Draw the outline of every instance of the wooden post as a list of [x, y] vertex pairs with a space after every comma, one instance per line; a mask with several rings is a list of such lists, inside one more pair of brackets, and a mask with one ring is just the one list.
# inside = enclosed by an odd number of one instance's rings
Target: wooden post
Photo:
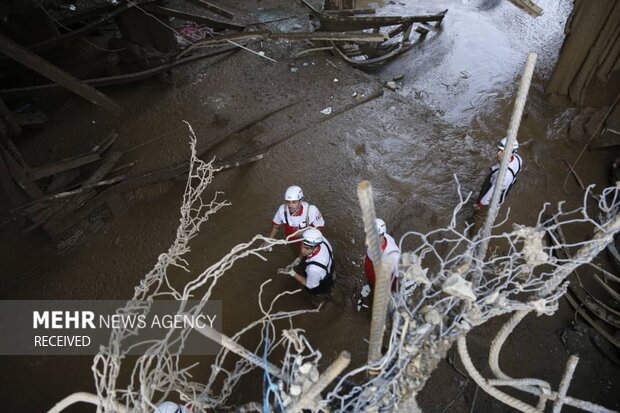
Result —
[[0, 52], [47, 78], [61, 85], [89, 101], [115, 114], [120, 114], [123, 108], [105, 95], [49, 62], [2, 35], [0, 35]]

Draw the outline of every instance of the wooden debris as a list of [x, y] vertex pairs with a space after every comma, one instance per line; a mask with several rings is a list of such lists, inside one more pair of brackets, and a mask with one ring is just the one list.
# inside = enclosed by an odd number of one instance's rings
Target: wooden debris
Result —
[[95, 104], [113, 113], [118, 114], [122, 111], [122, 107], [94, 88], [82, 82], [68, 73], [59, 68], [19, 45], [3, 35], [0, 35], [0, 52], [12, 58], [20, 63], [53, 81], [60, 84], [69, 90], [77, 94]]
[[204, 24], [215, 29], [225, 30], [226, 29], [242, 31], [246, 26], [232, 23], [224, 22], [206, 17], [169, 8], [156, 5], [147, 5], [147, 6], [142, 7], [150, 12], [160, 15], [173, 17], [188, 21]]
[[522, 9], [527, 12], [530, 16], [535, 17], [540, 17], [543, 13], [543, 9], [532, 1], [530, 0], [510, 0], [514, 5]]
[[586, 188], [583, 182], [570, 163], [565, 159], [564, 158], [564, 162], [567, 166], [579, 185], [581, 189], [585, 191], [587, 189]]
[[87, 153], [89, 154], [84, 154], [58, 161], [37, 167], [32, 168], [28, 171], [28, 175], [31, 179], [36, 180], [56, 174], [85, 165], [101, 160], [99, 153]]
[[[354, 47], [347, 45], [337, 45], [331, 42], [332, 46], [344, 60], [353, 65], [368, 65], [381, 63], [398, 55], [410, 49], [411, 45], [409, 39], [414, 26], [417, 25], [415, 31], [420, 34], [420, 39], [424, 39], [430, 31], [429, 23], [435, 23], [435, 27], [440, 26], [448, 10], [432, 15], [406, 16], [359, 16], [354, 13], [345, 13], [341, 11], [319, 11], [307, 2], [303, 0], [301, 1], [310, 9], [313, 17], [319, 20], [321, 29], [335, 32], [372, 30], [373, 33], [380, 33], [382, 28], [389, 28], [394, 26], [388, 33], [386, 39]], [[399, 42], [387, 42], [387, 40], [396, 38], [398, 36], [402, 36]]]
[[[145, 79], [152, 77], [177, 66], [198, 60], [238, 50], [237, 46], [226, 46], [212, 52], [193, 56], [190, 56], [146, 70], [125, 75], [121, 75], [84, 80], [83, 83], [98, 87], [125, 84]], [[0, 90], [0, 96], [4, 98], [15, 98], [31, 96], [58, 90], [62, 87], [56, 83], [51, 84]]]
[[228, 19], [232, 19], [235, 17], [233, 13], [220, 6], [204, 0], [185, 0], [196, 5], [204, 8], [212, 12], [220, 15]]

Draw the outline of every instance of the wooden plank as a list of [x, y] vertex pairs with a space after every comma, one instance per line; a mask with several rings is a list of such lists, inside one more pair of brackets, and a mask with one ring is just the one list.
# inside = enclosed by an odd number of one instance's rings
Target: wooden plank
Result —
[[144, 6], [144, 8], [150, 12], [164, 16], [169, 16], [185, 20], [203, 24], [216, 29], [229, 29], [241, 31], [245, 28], [245, 26], [224, 22], [206, 17], [173, 9], [165, 7], [153, 5]]
[[206, 9], [212, 12], [220, 15], [228, 19], [231, 19], [235, 17], [233, 13], [219, 6], [204, 0], [185, 0], [196, 5]]
[[101, 159], [99, 153], [92, 153], [84, 154], [62, 160], [30, 169], [28, 173], [31, 179], [36, 180], [85, 165], [95, 162]]
[[8, 38], [0, 34], [0, 52], [8, 56], [45, 77], [61, 85], [89, 101], [115, 114], [120, 114], [123, 108], [105, 95], [66, 72], [19, 45]]
[[[58, 230], [58, 223], [63, 221], [67, 217], [74, 211], [82, 206], [88, 201], [96, 196], [96, 192], [91, 190], [77, 194], [63, 203], [62, 208], [58, 210], [52, 215], [46, 218], [44, 225], [45, 230], [54, 233], [59, 233], [63, 231]], [[104, 163], [86, 180], [82, 186], [82, 188], [91, 187], [98, 182], [109, 173], [114, 166], [120, 159], [121, 155], [120, 152], [114, 152], [109, 154]]]

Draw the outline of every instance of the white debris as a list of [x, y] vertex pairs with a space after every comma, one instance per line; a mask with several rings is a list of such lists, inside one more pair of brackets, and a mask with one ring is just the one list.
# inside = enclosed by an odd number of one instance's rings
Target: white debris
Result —
[[289, 393], [293, 396], [299, 396], [301, 393], [301, 386], [294, 384], [290, 386]]
[[538, 230], [534, 228], [526, 227], [522, 227], [517, 232], [517, 236], [523, 238], [524, 244], [522, 252], [525, 260], [530, 266], [534, 267], [548, 262], [549, 256], [544, 250], [543, 238], [545, 234], [542, 230]]
[[260, 56], [265, 56], [265, 52], [263, 51], [259, 51], [258, 54]]
[[364, 298], [368, 297], [370, 295], [371, 289], [369, 285], [367, 284], [365, 285], [364, 285], [361, 291], [361, 296]]
[[390, 82], [386, 82], [385, 87], [389, 89], [389, 90], [396, 91], [398, 87], [396, 83], [393, 81], [388, 81]]
[[353, 92], [352, 95], [352, 97], [356, 97], [357, 96], [357, 92]]
[[321, 113], [327, 115], [331, 114], [332, 110], [332, 107], [328, 107], [326, 108], [322, 110], [321, 109]]
[[483, 300], [483, 303], [489, 305], [495, 303], [495, 302], [499, 296], [499, 292], [497, 291], [495, 291], [492, 293]]
[[299, 372], [304, 375], [307, 375], [310, 371], [312, 367], [312, 363], [307, 362], [300, 366], [299, 368]]
[[473, 291], [471, 282], [465, 280], [459, 275], [455, 273], [450, 276], [443, 284], [442, 289], [445, 293], [466, 300], [471, 301], [475, 301], [476, 297]]
[[336, 82], [334, 83], [338, 82], [338, 79], [337, 78], [334, 78], [333, 82]]
[[431, 283], [427, 276], [428, 268], [422, 268], [421, 261], [417, 255], [413, 253], [403, 253], [401, 260], [401, 268], [404, 266], [405, 270], [403, 274], [403, 278], [415, 281], [419, 284], [423, 284], [427, 285]]
[[437, 310], [430, 306], [426, 306], [422, 309], [422, 313], [426, 322], [431, 324], [434, 325], [438, 325], [442, 322], [442, 318], [441, 316]]
[[531, 304], [533, 305], [538, 315], [553, 313], [553, 310], [549, 309], [547, 305], [547, 301], [543, 299], [540, 299], [530, 303]]

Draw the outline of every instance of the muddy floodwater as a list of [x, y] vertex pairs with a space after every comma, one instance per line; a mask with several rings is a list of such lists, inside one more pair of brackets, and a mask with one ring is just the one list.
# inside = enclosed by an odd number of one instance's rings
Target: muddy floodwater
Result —
[[[19, 147], [34, 165], [49, 157], [60, 159], [89, 147], [114, 128], [120, 133], [117, 146], [126, 162], [137, 161], [134, 173], [141, 173], [188, 158], [188, 131], [182, 120], [190, 122], [201, 144], [211, 142], [278, 108], [287, 108], [259, 125], [263, 132], [221, 144], [214, 155], [222, 159], [250, 153], [259, 148], [270, 148], [261, 161], [217, 174], [209, 192], [220, 191], [231, 204], [209, 220], [191, 246], [187, 259], [192, 271], [174, 273], [179, 282], [188, 281], [235, 246], [259, 233], [268, 234], [273, 216], [288, 185], [301, 185], [308, 201], [318, 206], [326, 220], [325, 234], [335, 248], [338, 278], [334, 298], [326, 302], [319, 313], [296, 318], [295, 326], [305, 329], [311, 342], [322, 351], [326, 366], [343, 349], [351, 352], [353, 366], [365, 363], [370, 312], [357, 310], [357, 297], [365, 279], [363, 272], [364, 235], [355, 187], [363, 178], [372, 182], [377, 212], [397, 240], [408, 230], [427, 231], [447, 224], [457, 199], [457, 177], [462, 193], [476, 192], [494, 159], [496, 142], [506, 134], [520, 75], [528, 52], [538, 52], [538, 60], [519, 137], [525, 167], [505, 206], [511, 208], [510, 223], [534, 224], [542, 204], [566, 199], [572, 205], [580, 205], [582, 193], [571, 179], [564, 188], [567, 173], [563, 159], [574, 160], [586, 141], [568, 140], [568, 123], [576, 109], [549, 106], [543, 92], [558, 55], [572, 2], [557, 0], [536, 1], [546, 12], [536, 20], [505, 0], [358, 2], [358, 7], [376, 7], [381, 15], [429, 14], [449, 9], [443, 24], [406, 53], [383, 66], [362, 72], [330, 55], [314, 54], [295, 59], [290, 56], [303, 45], [278, 42], [261, 46], [276, 64], [245, 51], [174, 70], [172, 82], [151, 81], [104, 90], [127, 109], [120, 121], [78, 100], [58, 110], [61, 120], [33, 133]], [[133, 288], [174, 240], [184, 183], [172, 182], [139, 189], [129, 197], [130, 209], [73, 247], [59, 252], [39, 233], [22, 234], [16, 226], [3, 230], [0, 257], [0, 298], [5, 299], [129, 299]], [[64, 396], [77, 391], [94, 391], [89, 357], [5, 357], [0, 357], [0, 411], [45, 411]], [[298, 288], [294, 281], [275, 272], [295, 258], [290, 249], [281, 246], [267, 255], [267, 262], [251, 257], [234, 266], [218, 284], [213, 298], [223, 301], [223, 333], [232, 334], [260, 316], [257, 302], [259, 286], [271, 277], [262, 297], [266, 302], [281, 292]], [[502, 365], [512, 376], [541, 378], [557, 385], [568, 357], [559, 335], [574, 315], [564, 301], [555, 317], [526, 318], [504, 349]], [[509, 412], [444, 361], [419, 397], [422, 410], [430, 413], [471, 411], [486, 412]], [[586, 337], [569, 395], [620, 409], [618, 370]], [[230, 3], [261, 21], [296, 15], [269, 28], [287, 30], [295, 23], [308, 24], [303, 6], [267, 0]], [[618, 154], [612, 152], [586, 152], [576, 168], [586, 184], [606, 185], [609, 162]], [[486, 364], [487, 347], [503, 318], [482, 326], [470, 335], [472, 357], [480, 368]], [[232, 402], [259, 400], [262, 383], [258, 374], [243, 381]], [[284, 297], [279, 304], [282, 310], [313, 308], [316, 303], [305, 293]], [[383, 82], [397, 78], [398, 89], [355, 107], [353, 95], [380, 93]], [[203, 364], [194, 370], [194, 379], [208, 378], [210, 358], [195, 358]], [[343, 113], [326, 120], [320, 111], [328, 107]], [[95, 411], [82, 405], [66, 410], [72, 412]]]

